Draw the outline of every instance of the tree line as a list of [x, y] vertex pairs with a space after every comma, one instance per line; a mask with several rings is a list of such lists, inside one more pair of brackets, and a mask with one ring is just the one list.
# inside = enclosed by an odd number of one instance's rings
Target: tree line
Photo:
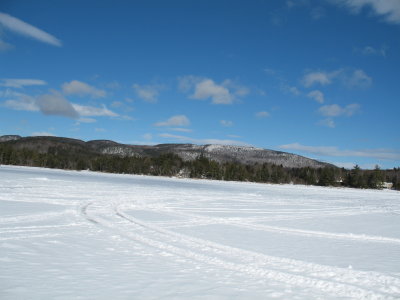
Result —
[[243, 164], [236, 162], [219, 163], [202, 155], [191, 161], [183, 161], [178, 155], [170, 153], [152, 157], [126, 157], [88, 152], [83, 150], [58, 147], [51, 147], [44, 153], [26, 148], [18, 149], [6, 144], [0, 144], [0, 164], [30, 166], [74, 170], [87, 170], [114, 173], [137, 174], [161, 176], [175, 176], [232, 181], [244, 181], [266, 183], [287, 183], [326, 186], [341, 186], [357, 188], [368, 188], [377, 189], [382, 188], [384, 183], [391, 183], [394, 189], [400, 190], [400, 168], [381, 170], [378, 166], [373, 170], [363, 170], [357, 166], [350, 170], [335, 167], [313, 168], [308, 167], [298, 168], [289, 168], [269, 163], [257, 164]]

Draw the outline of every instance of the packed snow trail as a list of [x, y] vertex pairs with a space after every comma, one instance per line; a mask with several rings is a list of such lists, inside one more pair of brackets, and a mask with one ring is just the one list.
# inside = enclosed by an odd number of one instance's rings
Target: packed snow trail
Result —
[[[280, 185], [270, 185], [190, 180], [64, 171], [2, 166], [0, 170], [0, 268], [0, 299], [28, 298], [33, 299], [51, 298], [116, 299], [145, 298], [150, 299], [363, 299], [400, 299], [400, 192], [376, 191]], [[54, 288], [45, 289], [43, 282]]]

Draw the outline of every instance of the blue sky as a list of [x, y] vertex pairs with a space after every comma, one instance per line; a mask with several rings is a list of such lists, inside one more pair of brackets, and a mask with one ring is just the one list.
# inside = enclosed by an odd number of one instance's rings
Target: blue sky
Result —
[[348, 167], [358, 164], [366, 169], [378, 164], [384, 168], [400, 167], [400, 1], [396, 0], [200, 1], [34, 1], [3, 0], [0, 5], [0, 135], [17, 134], [24, 136], [39, 135], [54, 135], [88, 140], [108, 139], [131, 144], [185, 143], [206, 144], [212, 143], [246, 145], [295, 153]]

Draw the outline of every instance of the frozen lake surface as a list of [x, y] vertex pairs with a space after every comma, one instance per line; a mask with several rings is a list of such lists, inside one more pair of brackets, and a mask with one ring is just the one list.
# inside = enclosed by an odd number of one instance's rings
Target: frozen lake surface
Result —
[[94, 173], [7, 166], [0, 166], [0, 299], [400, 299], [400, 193], [395, 191], [382, 191], [194, 180]]

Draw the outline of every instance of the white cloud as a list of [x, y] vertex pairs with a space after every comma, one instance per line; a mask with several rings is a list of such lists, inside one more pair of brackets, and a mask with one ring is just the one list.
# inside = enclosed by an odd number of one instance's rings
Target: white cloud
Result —
[[97, 120], [92, 118], [79, 118], [77, 123], [79, 124], [80, 123], [93, 123], [97, 122]]
[[153, 138], [152, 134], [148, 133], [146, 134], [144, 134], [143, 137], [146, 141], [152, 140]]
[[319, 125], [324, 126], [331, 128], [335, 128], [336, 125], [335, 124], [334, 120], [331, 118], [327, 118], [325, 119], [324, 119], [318, 122]]
[[106, 132], [107, 130], [103, 128], [95, 128], [95, 132]]
[[336, 147], [332, 146], [310, 146], [302, 145], [298, 143], [293, 143], [279, 146], [279, 148], [287, 150], [291, 150], [300, 151], [317, 155], [325, 156], [346, 157], [365, 157], [379, 159], [396, 160], [400, 160], [400, 151], [389, 149], [376, 149], [354, 150], [341, 150]]
[[153, 125], [155, 126], [186, 126], [190, 125], [190, 122], [188, 118], [184, 115], [177, 115], [171, 117], [167, 120], [162, 122], [158, 122]]
[[4, 13], [0, 13], [0, 24], [5, 28], [11, 31], [37, 40], [51, 45], [61, 47], [62, 45], [61, 41], [55, 37], [40, 29], [22, 21], [14, 17]]
[[232, 80], [228, 79], [227, 79], [222, 82], [222, 86], [226, 87], [226, 88], [230, 89], [230, 93], [231, 93], [235, 96], [242, 97], [247, 96], [250, 92], [249, 88], [248, 88], [237, 83]]
[[205, 78], [188, 75], [189, 76], [179, 77], [179, 89], [183, 92], [188, 92], [193, 91], [189, 98], [200, 100], [204, 100], [211, 99], [213, 104], [232, 104], [236, 100], [249, 94], [249, 89], [243, 86], [239, 85], [228, 79], [224, 80], [221, 84], [218, 84], [213, 80], [209, 78]]
[[353, 13], [359, 13], [365, 6], [371, 9], [375, 14], [383, 17], [387, 22], [396, 24], [400, 24], [400, 1], [396, 0], [330, 0], [330, 1], [339, 5], [343, 5], [349, 8]]
[[186, 75], [188, 76], [183, 76], [178, 78], [178, 89], [182, 92], [190, 92], [190, 91], [194, 86], [194, 85], [202, 80], [202, 78], [191, 75]]
[[98, 89], [86, 83], [80, 81], [74, 80], [70, 81], [72, 82], [67, 82], [62, 85], [62, 89], [63, 93], [69, 95], [73, 95], [84, 96], [89, 95], [95, 98], [101, 98], [106, 96], [106, 92], [104, 90]]
[[124, 104], [123, 102], [119, 101], [114, 101], [111, 103], [111, 107], [118, 108], [122, 107]]
[[327, 85], [332, 83], [332, 79], [337, 75], [337, 72], [331, 72], [317, 71], [315, 72], [311, 72], [305, 75], [302, 80], [304, 86], [306, 87], [310, 87], [316, 84], [325, 85]]
[[326, 105], [319, 108], [319, 113], [324, 116], [330, 117], [347, 116], [351, 116], [356, 113], [360, 110], [360, 105], [355, 103], [354, 104], [350, 104], [344, 107], [342, 107], [336, 104], [330, 105]]
[[157, 85], [145, 85], [133, 84], [133, 87], [138, 97], [143, 100], [149, 102], [157, 102], [160, 90], [164, 87], [163, 86]]
[[366, 72], [360, 69], [355, 70], [350, 68], [340, 69], [329, 72], [323, 71], [310, 72], [303, 76], [302, 81], [301, 79], [303, 85], [308, 88], [318, 84], [323, 86], [331, 84], [335, 81], [338, 81], [344, 85], [351, 88], [356, 87], [368, 87], [372, 82], [372, 78], [366, 74]]
[[341, 168], [349, 169], [353, 169], [356, 164], [351, 162], [333, 162], [331, 163]]
[[39, 111], [39, 108], [36, 103], [36, 99], [33, 97], [25, 94], [13, 92], [8, 92], [10, 93], [6, 93], [5, 97], [9, 97], [13, 99], [9, 99], [4, 102], [4, 106], [11, 109], [25, 111]]
[[158, 135], [161, 137], [174, 140], [181, 142], [199, 144], [209, 144], [230, 145], [236, 145], [249, 146], [249, 144], [239, 141], [234, 140], [218, 139], [196, 139], [184, 136], [174, 135], [166, 133]]
[[88, 106], [76, 104], [72, 104], [73, 107], [80, 116], [87, 117], [99, 117], [104, 116], [113, 117], [117, 117], [120, 116], [116, 113], [110, 110], [104, 105], [103, 104], [101, 108], [98, 107]]
[[56, 136], [52, 133], [46, 132], [34, 132], [30, 135], [33, 136]]
[[121, 88], [121, 84], [117, 81], [115, 80], [111, 82], [110, 82], [105, 85], [107, 88], [117, 90]]
[[1, 79], [1, 81], [0, 86], [16, 88], [21, 88], [25, 86], [45, 85], [47, 84], [45, 81], [36, 79]]
[[355, 70], [348, 78], [345, 82], [348, 86], [353, 87], [368, 87], [372, 82], [372, 78], [367, 75], [364, 71], [359, 69], [360, 70]]
[[371, 46], [366, 46], [362, 49], [357, 49], [358, 52], [361, 52], [361, 54], [368, 56], [374, 55], [379, 56], [386, 57], [386, 53], [388, 49], [386, 46], [383, 46], [378, 49]]
[[212, 99], [212, 103], [217, 104], [232, 104], [234, 97], [232, 96], [227, 88], [221, 85], [216, 84], [213, 80], [209, 79], [205, 79], [195, 85], [195, 89], [193, 94], [191, 97], [194, 99], [198, 99], [202, 100], [210, 98]]
[[61, 94], [57, 93], [42, 95], [37, 98], [36, 103], [43, 114], [48, 115], [55, 115], [67, 117], [75, 119], [79, 117], [78, 113], [68, 100], [64, 98]]
[[270, 116], [270, 113], [266, 111], [261, 111], [259, 112], [258, 112], [254, 115], [258, 118], [265, 118]]
[[281, 88], [284, 92], [292, 94], [292, 95], [297, 96], [301, 95], [301, 92], [297, 87], [288, 85], [287, 84], [283, 84], [282, 83]]
[[321, 91], [317, 90], [314, 90], [310, 92], [307, 94], [307, 98], [308, 97], [313, 99], [319, 103], [323, 103], [324, 101], [324, 95]]
[[193, 130], [186, 128], [168, 128], [169, 130], [179, 132], [184, 132], [189, 133], [187, 132], [192, 132]]
[[[110, 110], [104, 105], [101, 107], [96, 107], [70, 103], [61, 93], [54, 91], [50, 94], [41, 95], [35, 98], [28, 95], [7, 90], [5, 93], [0, 93], [1, 97], [11, 97], [3, 103], [4, 106], [14, 110], [35, 111], [40, 111], [46, 115], [56, 115], [76, 119], [78, 123], [92, 123], [97, 121], [91, 118], [84, 118], [87, 117], [106, 116], [111, 117], [120, 117], [118, 114]], [[121, 116], [123, 119], [128, 117]]]
[[275, 76], [278, 72], [275, 70], [271, 68], [265, 68], [264, 70], [266, 73], [267, 74], [270, 76]]
[[121, 115], [119, 119], [121, 120], [132, 121], [130, 120], [134, 120], [136, 119], [128, 115]]
[[222, 126], [227, 127], [232, 127], [234, 125], [232, 121], [226, 120], [221, 120], [220, 123]]

